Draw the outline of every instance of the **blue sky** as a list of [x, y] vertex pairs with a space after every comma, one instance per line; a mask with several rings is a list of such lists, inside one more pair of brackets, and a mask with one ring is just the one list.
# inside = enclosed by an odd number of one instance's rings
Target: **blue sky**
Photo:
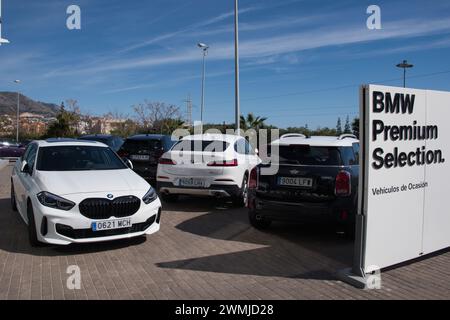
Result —
[[[39, 1], [17, 0], [3, 0], [3, 37], [9, 39], [12, 44], [0, 46], [0, 91], [14, 91], [18, 88], [11, 81], [21, 79], [20, 91], [34, 99], [57, 103], [70, 98], [77, 99], [83, 111], [99, 115], [108, 111], [130, 114], [131, 106], [145, 100], [166, 102], [178, 105], [185, 111], [184, 101], [190, 93], [194, 104], [194, 118], [199, 120], [201, 60], [201, 53], [195, 44], [200, 41], [209, 44], [211, 48], [207, 59], [207, 75], [205, 121], [210, 122], [234, 121], [233, 0], [88, 0], [45, 0]], [[408, 86], [412, 87], [450, 91], [450, 1], [444, 0], [423, 1], [305, 0], [240, 0], [241, 44], [241, 107], [243, 113], [252, 112], [269, 118], [268, 122], [281, 127], [308, 125], [311, 129], [320, 126], [335, 126], [337, 117], [355, 116], [358, 111], [358, 85], [365, 83], [402, 85], [402, 73], [394, 66], [405, 58], [416, 65], [409, 73]], [[82, 31], [69, 31], [66, 27], [66, 8], [71, 4], [78, 4], [82, 11]], [[371, 3], [381, 6], [382, 30], [368, 30], [366, 9]]]

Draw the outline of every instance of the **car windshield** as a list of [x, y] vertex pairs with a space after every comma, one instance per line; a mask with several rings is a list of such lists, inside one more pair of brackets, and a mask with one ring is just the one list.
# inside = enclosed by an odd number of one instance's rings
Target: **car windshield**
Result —
[[208, 152], [212, 152], [216, 153], [223, 152], [229, 147], [229, 143], [224, 141], [216, 140], [215, 141], [209, 140], [182, 140], [175, 144], [172, 150], [175, 151], [185, 151]]
[[286, 164], [312, 165], [315, 166], [336, 166], [341, 165], [342, 161], [341, 160], [339, 149], [335, 147], [318, 147], [306, 145], [291, 145], [289, 146], [280, 146], [279, 151], [279, 163]]
[[76, 171], [99, 170], [110, 170], [127, 169], [126, 165], [121, 160], [110, 148], [90, 146], [56, 146], [52, 147], [41, 147], [39, 150], [37, 162], [37, 170], [42, 171]]

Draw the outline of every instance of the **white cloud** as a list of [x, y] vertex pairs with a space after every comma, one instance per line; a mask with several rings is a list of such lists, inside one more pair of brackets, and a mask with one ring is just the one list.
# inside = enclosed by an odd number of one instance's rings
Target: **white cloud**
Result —
[[[333, 46], [348, 45], [366, 42], [400, 38], [408, 38], [450, 32], [450, 25], [446, 19], [430, 21], [405, 20], [392, 23], [385, 23], [382, 30], [367, 30], [364, 25], [359, 26], [331, 29], [329, 27], [282, 35], [241, 42], [240, 55], [243, 60], [252, 60], [265, 58], [278, 55], [298, 53], [307, 50]], [[163, 54], [141, 57], [115, 59], [95, 66], [72, 68], [70, 73], [92, 73], [133, 69], [156, 66], [170, 65], [199, 61], [199, 53], [196, 47], [183, 50], [179, 50], [174, 53]], [[212, 44], [208, 60], [228, 60], [234, 58], [234, 44], [230, 42]], [[58, 75], [61, 70], [52, 74]], [[68, 71], [62, 70], [63, 75]]]

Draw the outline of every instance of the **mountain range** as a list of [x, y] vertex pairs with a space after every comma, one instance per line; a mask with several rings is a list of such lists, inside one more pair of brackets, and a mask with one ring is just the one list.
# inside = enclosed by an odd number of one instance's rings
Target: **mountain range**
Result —
[[[31, 113], [41, 115], [48, 117], [54, 117], [57, 113], [60, 107], [56, 104], [37, 101], [20, 94], [20, 113], [28, 112]], [[0, 115], [15, 115], [17, 111], [17, 92], [0, 92]]]

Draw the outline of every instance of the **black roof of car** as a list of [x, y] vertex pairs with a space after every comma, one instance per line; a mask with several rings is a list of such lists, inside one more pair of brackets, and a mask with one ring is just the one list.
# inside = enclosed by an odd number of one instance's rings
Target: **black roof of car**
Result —
[[94, 134], [90, 135], [85, 135], [78, 138], [79, 139], [88, 139], [95, 138], [106, 139], [114, 137], [113, 135], [107, 134]]
[[155, 134], [140, 134], [142, 135], [137, 135], [127, 138], [127, 140], [134, 140], [138, 141], [153, 140], [158, 140], [167, 139], [168, 136], [169, 138], [171, 137], [167, 135]]

